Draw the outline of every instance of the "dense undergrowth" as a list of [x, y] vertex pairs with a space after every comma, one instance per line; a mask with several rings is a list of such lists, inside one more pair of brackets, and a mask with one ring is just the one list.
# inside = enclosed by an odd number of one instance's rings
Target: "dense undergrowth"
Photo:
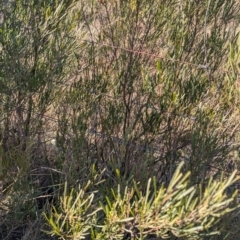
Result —
[[239, 74], [239, 19], [240, 5], [237, 0], [193, 0], [180, 1], [172, 0], [97, 0], [86, 1], [68, 0], [57, 1], [45, 0], [13, 0], [0, 2], [0, 188], [0, 238], [5, 240], [18, 239], [117, 239], [238, 239], [239, 211], [238, 195], [240, 159], [239, 108], [240, 87]]

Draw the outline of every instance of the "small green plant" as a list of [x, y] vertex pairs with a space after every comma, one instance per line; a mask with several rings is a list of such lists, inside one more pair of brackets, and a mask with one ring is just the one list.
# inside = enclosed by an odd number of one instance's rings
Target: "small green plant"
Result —
[[237, 193], [236, 191], [227, 196], [226, 190], [240, 178], [236, 176], [236, 171], [227, 179], [222, 178], [218, 180], [209, 179], [207, 186], [190, 186], [190, 172], [184, 175], [181, 171], [183, 165], [183, 161], [178, 167], [167, 187], [163, 183], [159, 189], [155, 178], [149, 180], [145, 190], [140, 192], [136, 182], [133, 188], [126, 186], [123, 190], [119, 185], [117, 190], [112, 189], [112, 194], [109, 196], [105, 196], [105, 201], [98, 202], [94, 197], [94, 193], [86, 193], [86, 188], [72, 189], [69, 195], [65, 191], [60, 199], [60, 206], [52, 208], [50, 215], [44, 214], [50, 229], [48, 233], [59, 237], [59, 239], [89, 239], [90, 234], [92, 239], [114, 239], [119, 240], [126, 236], [130, 239], [144, 239], [150, 235], [163, 238], [170, 238], [171, 236], [182, 237], [187, 237], [187, 239], [202, 239], [203, 237], [220, 234], [224, 224], [221, 219], [227, 220], [229, 213], [239, 209], [239, 205], [234, 203]]
[[97, 210], [91, 213], [94, 195], [93, 193], [88, 195], [85, 194], [87, 187], [86, 185], [83, 189], [79, 188], [78, 190], [72, 188], [68, 196], [67, 189], [67, 184], [65, 184], [65, 190], [62, 197], [59, 200], [60, 208], [59, 212], [56, 207], [53, 206], [52, 211], [49, 218], [45, 213], [44, 215], [47, 222], [51, 229], [51, 230], [45, 232], [51, 235], [55, 235], [59, 237], [59, 239], [85, 239], [85, 236], [89, 234], [91, 227], [96, 221], [96, 214]]

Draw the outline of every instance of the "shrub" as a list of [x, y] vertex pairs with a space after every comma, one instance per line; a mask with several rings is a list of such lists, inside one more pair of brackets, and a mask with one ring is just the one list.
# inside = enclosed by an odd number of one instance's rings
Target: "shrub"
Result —
[[[0, 116], [0, 181], [3, 210], [2, 238], [16, 238], [14, 229], [19, 230], [19, 238], [28, 238], [34, 231], [35, 226], [39, 230], [44, 223], [41, 213], [55, 206], [55, 214], [61, 214], [58, 201], [63, 191], [65, 182], [75, 190], [66, 196], [71, 205], [71, 196], [78, 196], [75, 185], [83, 186], [91, 179], [89, 192], [98, 191], [97, 199], [102, 202], [103, 210], [96, 212], [96, 219], [104, 225], [107, 204], [109, 209], [115, 204], [118, 186], [121, 191], [135, 192], [134, 199], [138, 199], [141, 207], [141, 197], [136, 193], [144, 190], [149, 179], [155, 179], [156, 189], [163, 184], [168, 186], [178, 165], [184, 160], [183, 174], [190, 171], [189, 182], [191, 186], [200, 185], [208, 189], [208, 180], [224, 182], [220, 172], [225, 171], [228, 176], [235, 168], [239, 169], [239, 72], [239, 45], [238, 32], [240, 4], [235, 0], [224, 1], [220, 0], [212, 1], [138, 0], [84, 1], [68, 0], [56, 1], [46, 0], [40, 1], [30, 0], [26, 1], [13, 0], [0, 3]], [[95, 227], [92, 231], [92, 237], [100, 237], [113, 232], [108, 227], [103, 230]], [[222, 220], [212, 225], [211, 233], [220, 228], [222, 223], [229, 226], [231, 232], [237, 224]], [[79, 227], [74, 230], [69, 226], [61, 231], [61, 237], [78, 231], [85, 222], [79, 221]], [[87, 195], [84, 207], [91, 209], [92, 199]], [[228, 189], [230, 196], [237, 184]], [[81, 201], [86, 196], [79, 189]], [[88, 225], [79, 234], [90, 230]], [[138, 190], [133, 186], [133, 182], [137, 182]], [[40, 234], [36, 239], [48, 237]], [[122, 194], [121, 201], [129, 195]], [[14, 209], [20, 205], [24, 210]], [[121, 230], [122, 225], [113, 226]], [[143, 227], [139, 234], [147, 230]], [[55, 145], [50, 144], [53, 138]], [[181, 233], [172, 231], [176, 235]], [[11, 222], [12, 218], [18, 220]]]

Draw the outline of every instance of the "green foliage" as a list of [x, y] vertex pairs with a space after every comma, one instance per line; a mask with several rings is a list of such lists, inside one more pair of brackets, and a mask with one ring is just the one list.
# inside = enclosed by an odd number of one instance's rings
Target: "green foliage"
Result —
[[1, 96], [2, 134], [2, 146], [6, 152], [10, 145], [17, 144], [25, 149], [28, 141], [36, 136], [42, 129], [42, 127], [45, 123], [44, 115], [53, 101], [57, 99], [57, 93], [59, 90], [59, 85], [63, 83], [74, 65], [74, 52], [77, 47], [75, 43], [76, 34], [74, 30], [78, 17], [73, 10], [75, 1], [63, 1], [58, 4], [52, 4], [51, 1], [12, 1], [8, 3], [2, 3], [1, 13], [4, 19], [1, 25], [0, 45], [1, 51], [0, 65], [1, 71], [0, 80], [1, 88], [0, 92]]
[[[240, 151], [239, 118], [239, 15], [240, 5], [237, 0], [194, 1], [158, 0], [94, 0], [90, 1], [62, 0], [23, 0], [3, 0], [0, 4], [0, 188], [0, 239], [47, 239], [54, 235], [60, 238], [118, 239], [122, 238], [167, 237], [214, 239], [218, 237], [206, 235], [219, 232], [221, 239], [239, 238], [237, 227], [238, 212], [227, 212], [234, 209], [233, 199], [235, 189], [239, 185], [230, 176], [234, 169], [239, 170]], [[39, 232], [47, 221], [49, 226], [48, 233]], [[183, 160], [182, 173], [173, 174]], [[75, 185], [86, 186], [78, 189]], [[221, 173], [226, 172], [225, 178]]]
[[72, 189], [69, 194], [65, 191], [60, 200], [59, 211], [53, 206], [52, 212], [49, 217], [45, 214], [48, 224], [51, 227], [50, 234], [59, 236], [59, 239], [86, 239], [86, 235], [91, 235], [91, 239], [122, 239], [126, 237], [134, 239], [144, 239], [150, 235], [163, 238], [168, 238], [172, 235], [179, 237], [187, 237], [187, 239], [201, 239], [205, 236], [209, 236], [219, 234], [218, 230], [222, 227], [219, 223], [222, 218], [227, 219], [227, 214], [239, 208], [239, 206], [233, 205], [237, 192], [227, 195], [225, 190], [239, 179], [234, 172], [226, 181], [222, 178], [218, 181], [210, 179], [206, 187], [201, 186], [190, 186], [190, 173], [184, 174], [180, 171], [183, 165], [183, 161], [178, 167], [171, 181], [166, 188], [163, 183], [159, 189], [155, 178], [149, 180], [144, 192], [140, 190], [136, 183], [133, 188], [126, 186], [123, 192], [119, 184], [117, 190], [112, 189], [112, 196], [105, 196], [106, 200], [98, 205], [94, 197], [94, 192], [86, 192], [87, 186], [81, 189], [76, 190]]
[[[77, 190], [71, 189], [69, 197], [67, 194], [67, 187], [65, 184], [65, 190], [63, 196], [60, 200], [60, 205], [61, 209], [59, 213], [53, 205], [52, 213], [49, 219], [46, 214], [44, 214], [49, 226], [51, 227], [51, 230], [46, 232], [52, 235], [56, 235], [63, 239], [85, 239], [85, 235], [87, 235], [91, 227], [94, 223], [95, 213], [97, 212], [92, 213], [88, 210], [92, 204], [93, 199], [94, 195], [92, 194], [85, 197], [85, 191], [82, 189]], [[87, 189], [87, 186], [84, 188]]]

